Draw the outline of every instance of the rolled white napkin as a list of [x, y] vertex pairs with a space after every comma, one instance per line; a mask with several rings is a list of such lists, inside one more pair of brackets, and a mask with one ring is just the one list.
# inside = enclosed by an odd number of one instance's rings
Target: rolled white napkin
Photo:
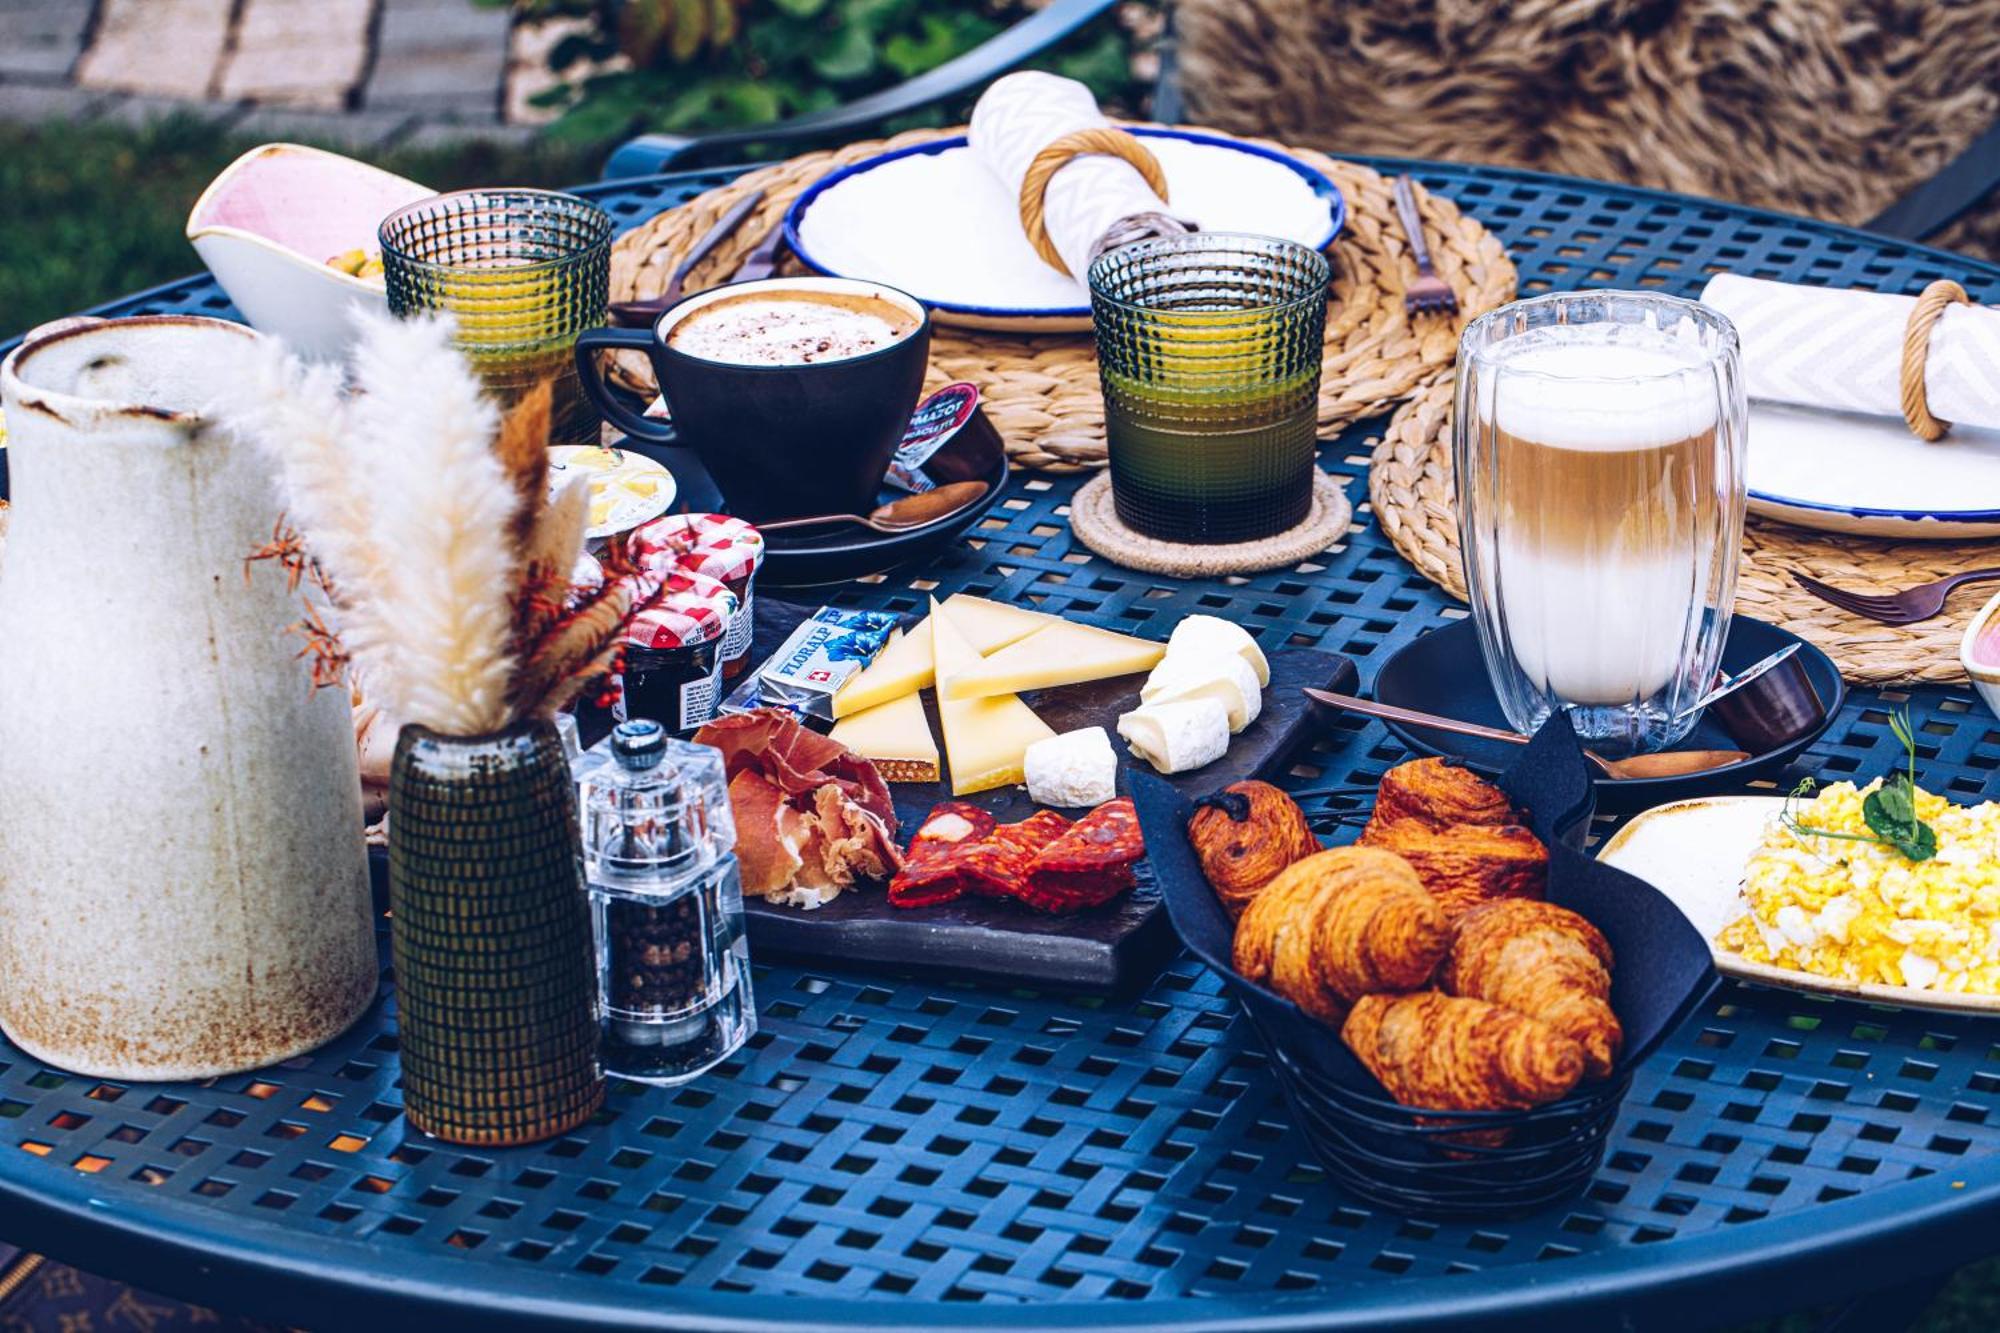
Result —
[[[1729, 318], [1740, 334], [1747, 394], [1753, 399], [1901, 418], [1900, 375], [1904, 334], [1916, 297], [1791, 284], [1724, 273], [1711, 278], [1699, 299]], [[2000, 308], [1957, 305], [1948, 308], [1932, 329], [1925, 378], [1930, 413], [1949, 423], [2000, 429]]]
[[[1044, 198], [1044, 219], [1049, 236], [1079, 288], [1085, 288], [1089, 262], [1106, 249], [1154, 236], [1185, 233], [1193, 225], [1175, 217], [1134, 166], [1102, 154], [1076, 158], [1051, 177]], [[971, 115], [968, 139], [973, 156], [1006, 187], [1009, 200], [1017, 200], [1031, 161], [1049, 144], [1075, 130], [1110, 126], [1085, 84], [1043, 72], [1023, 71], [1000, 78], [980, 97]]]

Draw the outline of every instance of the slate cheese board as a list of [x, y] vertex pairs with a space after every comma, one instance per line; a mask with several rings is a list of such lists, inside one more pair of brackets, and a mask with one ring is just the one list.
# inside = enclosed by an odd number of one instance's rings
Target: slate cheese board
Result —
[[[1135, 890], [1099, 908], [1066, 915], [1046, 914], [1012, 901], [967, 898], [924, 908], [892, 908], [882, 885], [863, 885], [812, 911], [746, 899], [751, 956], [781, 956], [823, 965], [853, 964], [998, 982], [1095, 991], [1118, 990], [1146, 982], [1179, 947], [1147, 866], [1141, 865]], [[1246, 777], [1271, 777], [1310, 737], [1315, 721], [1303, 688], [1352, 689], [1358, 669], [1345, 657], [1310, 649], [1283, 649], [1268, 654], [1272, 673], [1259, 718], [1234, 738], [1225, 757], [1201, 769], [1166, 779], [1191, 800]], [[1119, 793], [1127, 796], [1131, 771], [1154, 772], [1130, 754], [1115, 730], [1118, 714], [1137, 706], [1143, 674], [1025, 693], [1022, 699], [1055, 731], [1102, 725], [1120, 759]], [[891, 783], [903, 844], [936, 804], [951, 799], [948, 783]], [[753, 654], [772, 652], [812, 608], [758, 598]], [[1007, 787], [963, 798], [992, 811], [1002, 824], [1024, 819], [1038, 809], [1022, 787]], [[941, 737], [933, 690], [922, 694], [934, 737]]]

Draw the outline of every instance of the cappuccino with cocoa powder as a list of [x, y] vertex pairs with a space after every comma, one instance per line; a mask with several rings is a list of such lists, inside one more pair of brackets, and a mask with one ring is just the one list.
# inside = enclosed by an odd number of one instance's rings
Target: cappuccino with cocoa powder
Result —
[[888, 299], [859, 292], [767, 288], [714, 300], [692, 310], [673, 326], [666, 339], [668, 347], [694, 358], [737, 365], [792, 366], [849, 359], [873, 353], [908, 337], [922, 322], [911, 311]]

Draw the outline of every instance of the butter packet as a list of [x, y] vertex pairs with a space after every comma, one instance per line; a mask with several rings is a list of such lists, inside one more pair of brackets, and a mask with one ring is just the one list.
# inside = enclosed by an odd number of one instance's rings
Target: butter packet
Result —
[[829, 721], [834, 719], [832, 699], [847, 682], [865, 668], [885, 645], [899, 618], [893, 613], [843, 610], [824, 606], [803, 621], [753, 677], [761, 702]]

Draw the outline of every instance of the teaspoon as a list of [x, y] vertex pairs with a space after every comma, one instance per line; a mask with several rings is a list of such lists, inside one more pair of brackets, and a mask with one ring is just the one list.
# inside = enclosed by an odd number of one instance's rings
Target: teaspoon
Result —
[[988, 483], [980, 481], [962, 481], [939, 486], [929, 491], [903, 497], [879, 506], [868, 514], [830, 514], [781, 520], [756, 524], [760, 531], [769, 532], [841, 524], [859, 525], [887, 534], [900, 534], [941, 522], [976, 502], [987, 493]]
[[[1609, 779], [1622, 780], [1679, 777], [1736, 764], [1749, 758], [1748, 752], [1732, 750], [1696, 750], [1668, 751], [1612, 760], [1585, 749], [1584, 756]], [[1356, 697], [1309, 688], [1304, 691], [1311, 699], [1335, 708], [1428, 729], [1521, 745], [1529, 744], [1532, 738], [1516, 732], [1470, 723]]]

